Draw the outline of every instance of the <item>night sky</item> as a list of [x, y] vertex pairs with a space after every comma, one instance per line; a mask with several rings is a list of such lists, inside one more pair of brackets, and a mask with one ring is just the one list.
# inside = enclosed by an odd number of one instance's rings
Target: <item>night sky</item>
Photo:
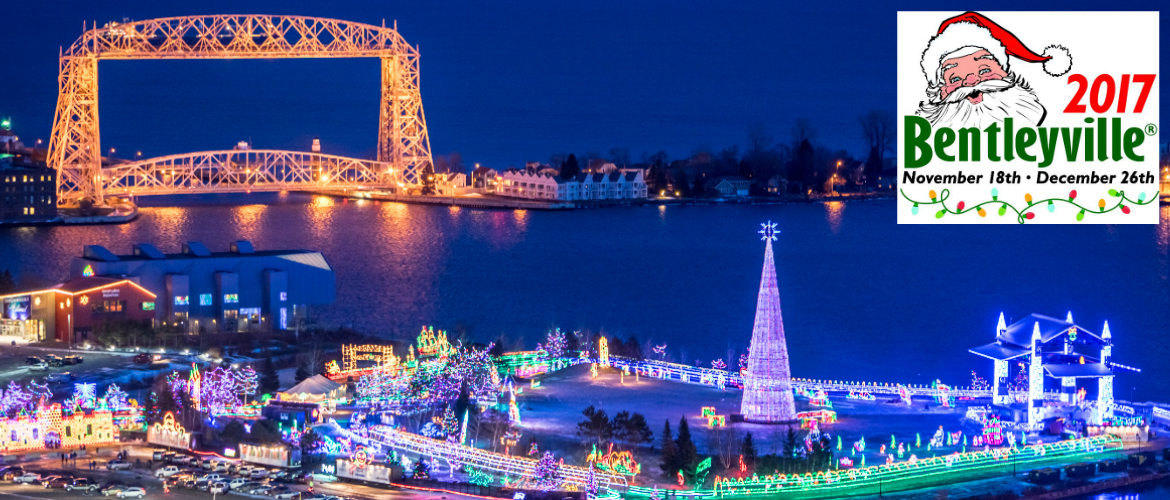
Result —
[[[788, 141], [793, 120], [807, 116], [819, 130], [818, 144], [865, 154], [856, 116], [871, 108], [894, 111], [896, 10], [1083, 10], [1101, 6], [1101, 2], [903, 2], [895, 7], [879, 2], [731, 2], [627, 1], [413, 2], [352, 2], [292, 0], [248, 3], [217, 1], [48, 2], [19, 0], [5, 3], [0, 34], [0, 116], [12, 117], [16, 131], [26, 142], [49, 138], [55, 105], [58, 49], [81, 36], [83, 22], [193, 15], [258, 13], [316, 16], [377, 24], [397, 20], [401, 35], [421, 48], [422, 94], [434, 154], [460, 151], [468, 164], [477, 162], [499, 168], [547, 158], [556, 153], [608, 153], [612, 147], [628, 148], [633, 160], [662, 149], [676, 159], [703, 148], [716, 151], [733, 144], [745, 145], [749, 125], [761, 121], [777, 140]], [[372, 157], [377, 135], [378, 63], [376, 59], [317, 59], [313, 60], [102, 62], [100, 70], [102, 149], [117, 148], [121, 157], [139, 149], [146, 156], [231, 148], [238, 140], [252, 140], [256, 148], [307, 150], [312, 137], [320, 136], [327, 152], [360, 157]], [[1157, 10], [1164, 2], [1110, 2], [1122, 10]]]

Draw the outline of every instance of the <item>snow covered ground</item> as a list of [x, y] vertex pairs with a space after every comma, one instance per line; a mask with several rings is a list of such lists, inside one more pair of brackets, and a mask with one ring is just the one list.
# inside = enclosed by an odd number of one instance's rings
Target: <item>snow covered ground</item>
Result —
[[[576, 424], [584, 419], [580, 411], [590, 405], [605, 410], [611, 417], [622, 409], [643, 414], [654, 434], [653, 448], [658, 450], [664, 421], [670, 419], [672, 431], [677, 434], [679, 417], [686, 417], [700, 454], [706, 454], [709, 439], [706, 419], [701, 417], [701, 406], [714, 406], [718, 415], [739, 413], [742, 391], [630, 376], [622, 377], [617, 369], [601, 369], [596, 379], [591, 376], [589, 365], [580, 365], [536, 378], [541, 382], [541, 387], [531, 388], [526, 384], [518, 399], [525, 436], [534, 435], [541, 450], [553, 450], [569, 462], [581, 463], [589, 450], [579, 445], [576, 435]], [[911, 407], [899, 402], [849, 400], [841, 396], [830, 398], [840, 421], [821, 427], [836, 441], [839, 434], [844, 448], [837, 456], [850, 456], [850, 445], [864, 435], [867, 443], [866, 453], [868, 466], [884, 462], [884, 457], [877, 456], [881, 444], [889, 445], [892, 434], [900, 442], [912, 446], [921, 435], [922, 448], [905, 454], [918, 453], [920, 457], [959, 451], [962, 446], [926, 451], [926, 444], [941, 424], [947, 432], [963, 431], [968, 438], [981, 430], [973, 425], [960, 423], [967, 408], [942, 408], [935, 402], [917, 402]], [[731, 422], [728, 416], [728, 424], [740, 434], [751, 432], [760, 455], [780, 451], [788, 426]], [[802, 398], [798, 398], [797, 411], [817, 410]], [[641, 454], [650, 464], [657, 465], [657, 458], [647, 458], [645, 449]]]

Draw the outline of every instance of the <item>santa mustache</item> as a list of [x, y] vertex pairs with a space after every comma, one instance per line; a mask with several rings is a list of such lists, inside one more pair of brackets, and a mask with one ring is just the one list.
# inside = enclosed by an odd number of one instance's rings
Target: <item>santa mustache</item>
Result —
[[1014, 85], [1014, 81], [1007, 79], [996, 79], [983, 81], [973, 86], [966, 86], [960, 87], [949, 94], [943, 101], [943, 103], [953, 103], [961, 101], [969, 97], [974, 97], [984, 93], [992, 93], [1001, 91], [1010, 88]]

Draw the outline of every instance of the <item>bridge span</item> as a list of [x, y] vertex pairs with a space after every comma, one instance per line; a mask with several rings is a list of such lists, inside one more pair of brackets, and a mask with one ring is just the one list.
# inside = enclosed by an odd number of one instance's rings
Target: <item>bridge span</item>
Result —
[[141, 196], [189, 193], [263, 192], [297, 190], [327, 190], [398, 189], [406, 186], [407, 180], [393, 163], [358, 159], [317, 153], [275, 150], [226, 150], [191, 153], [154, 158], [110, 166], [102, 169], [100, 182], [105, 195], [122, 196]]

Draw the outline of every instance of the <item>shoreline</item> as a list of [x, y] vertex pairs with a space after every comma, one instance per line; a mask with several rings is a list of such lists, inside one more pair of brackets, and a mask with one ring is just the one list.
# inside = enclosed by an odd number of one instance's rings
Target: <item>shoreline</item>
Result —
[[883, 200], [896, 198], [896, 192], [878, 192], [847, 196], [783, 198], [777, 197], [636, 199], [567, 201], [540, 201], [491, 195], [470, 197], [464, 196], [404, 196], [388, 194], [375, 194], [358, 191], [340, 191], [313, 190], [299, 192], [324, 196], [349, 199], [382, 201], [421, 205], [453, 206], [484, 209], [561, 211], [582, 209], [643, 207], [654, 206], [710, 206], [733, 205], [780, 205], [810, 203]]

